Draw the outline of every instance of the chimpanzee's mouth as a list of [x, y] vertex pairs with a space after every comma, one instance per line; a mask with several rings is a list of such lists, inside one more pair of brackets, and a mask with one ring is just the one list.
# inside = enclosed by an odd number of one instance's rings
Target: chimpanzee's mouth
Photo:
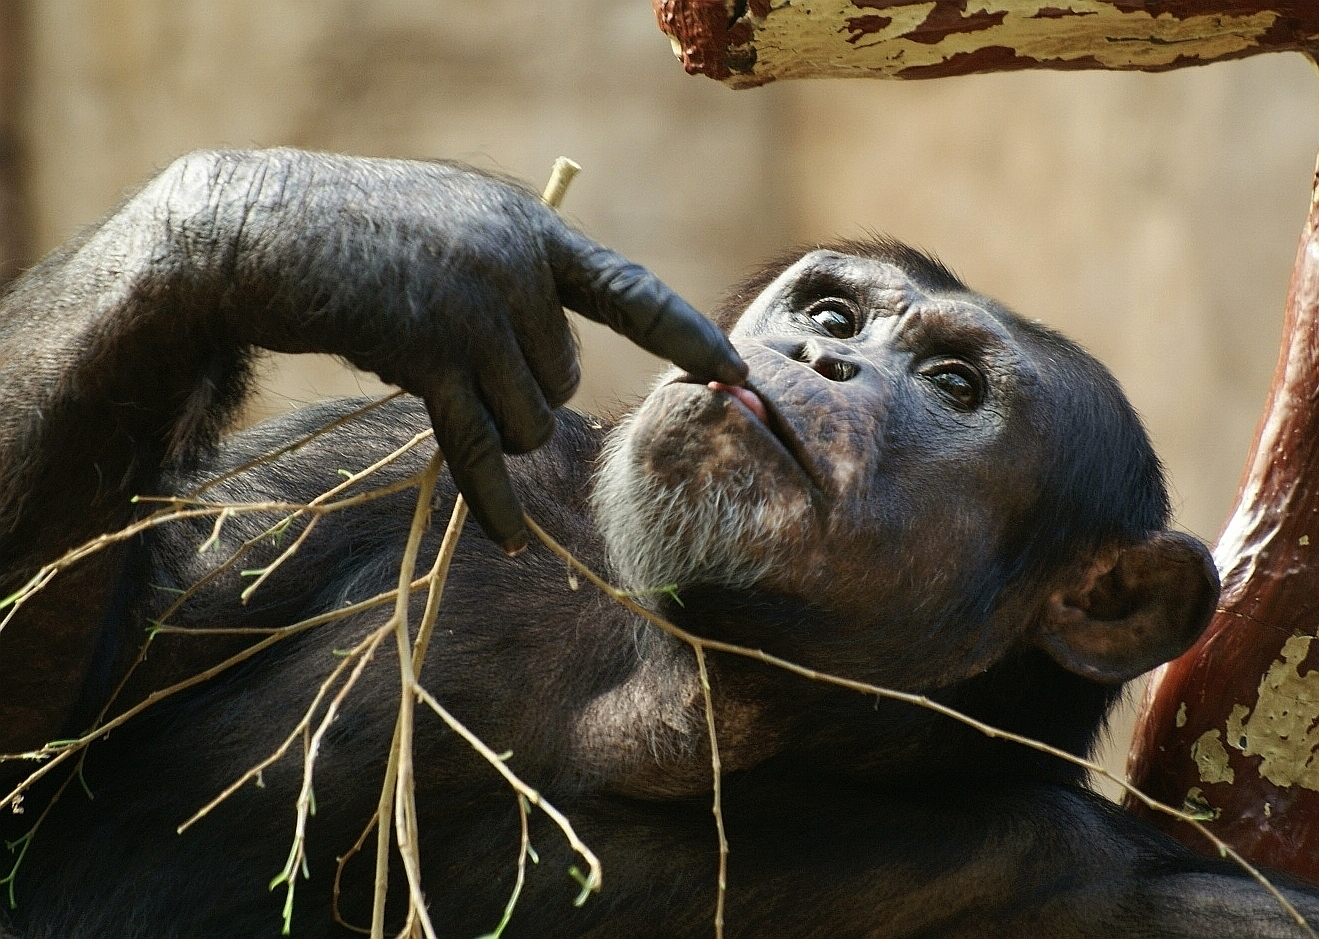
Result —
[[725, 394], [737, 401], [750, 415], [785, 452], [789, 459], [799, 467], [805, 475], [817, 497], [822, 497], [827, 491], [815, 465], [801, 439], [792, 426], [781, 414], [772, 400], [761, 393], [749, 382], [743, 386], [733, 386], [715, 381], [702, 381], [684, 373], [673, 383], [703, 384], [712, 392]]

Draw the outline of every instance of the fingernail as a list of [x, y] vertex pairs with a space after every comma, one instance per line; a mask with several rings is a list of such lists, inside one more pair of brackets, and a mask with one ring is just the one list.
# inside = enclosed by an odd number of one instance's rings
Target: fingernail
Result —
[[515, 557], [523, 553], [527, 549], [528, 545], [527, 537], [524, 533], [504, 541], [501, 545], [502, 549], [508, 557]]

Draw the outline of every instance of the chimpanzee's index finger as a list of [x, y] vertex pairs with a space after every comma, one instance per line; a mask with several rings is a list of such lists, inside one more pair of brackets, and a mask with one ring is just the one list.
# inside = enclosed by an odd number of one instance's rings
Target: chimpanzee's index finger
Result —
[[745, 379], [748, 369], [723, 332], [647, 270], [563, 225], [552, 231], [551, 260], [561, 303], [587, 317], [605, 324], [647, 350], [670, 361], [696, 377], [737, 385]]

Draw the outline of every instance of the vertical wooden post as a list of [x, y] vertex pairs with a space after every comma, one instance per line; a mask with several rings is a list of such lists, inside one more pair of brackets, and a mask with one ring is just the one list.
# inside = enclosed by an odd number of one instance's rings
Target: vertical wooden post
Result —
[[[1131, 781], [1149, 795], [1207, 818], [1210, 829], [1250, 858], [1319, 881], [1319, 718], [1319, 575], [1319, 179], [1318, 175], [1287, 298], [1283, 341], [1272, 387], [1234, 508], [1214, 554], [1225, 583], [1219, 611], [1202, 639], [1187, 654], [1165, 667], [1148, 694], [1128, 764]], [[1188, 826], [1128, 805], [1193, 848], [1210, 850]]]

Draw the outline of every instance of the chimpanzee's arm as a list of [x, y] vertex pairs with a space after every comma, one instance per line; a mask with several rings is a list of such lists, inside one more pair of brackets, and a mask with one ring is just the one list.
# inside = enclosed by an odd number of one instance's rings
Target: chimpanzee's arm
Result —
[[[560, 304], [599, 320], [695, 373], [737, 383], [745, 368], [720, 333], [647, 272], [571, 230], [530, 191], [446, 165], [273, 151], [261, 153], [200, 153], [180, 159], [103, 220], [15, 283], [0, 308], [0, 598], [22, 584], [43, 562], [132, 517], [131, 495], [151, 491], [161, 465], [193, 455], [216, 435], [241, 402], [251, 349], [336, 354], [425, 399], [452, 471], [484, 529], [509, 551], [525, 543], [520, 511], [503, 466], [501, 451], [520, 452], [541, 444], [552, 431], [551, 408], [567, 400], [578, 380], [576, 353]], [[122, 558], [109, 551], [92, 564], [60, 576], [0, 632], [0, 752], [41, 742], [57, 730], [85, 670]]]

